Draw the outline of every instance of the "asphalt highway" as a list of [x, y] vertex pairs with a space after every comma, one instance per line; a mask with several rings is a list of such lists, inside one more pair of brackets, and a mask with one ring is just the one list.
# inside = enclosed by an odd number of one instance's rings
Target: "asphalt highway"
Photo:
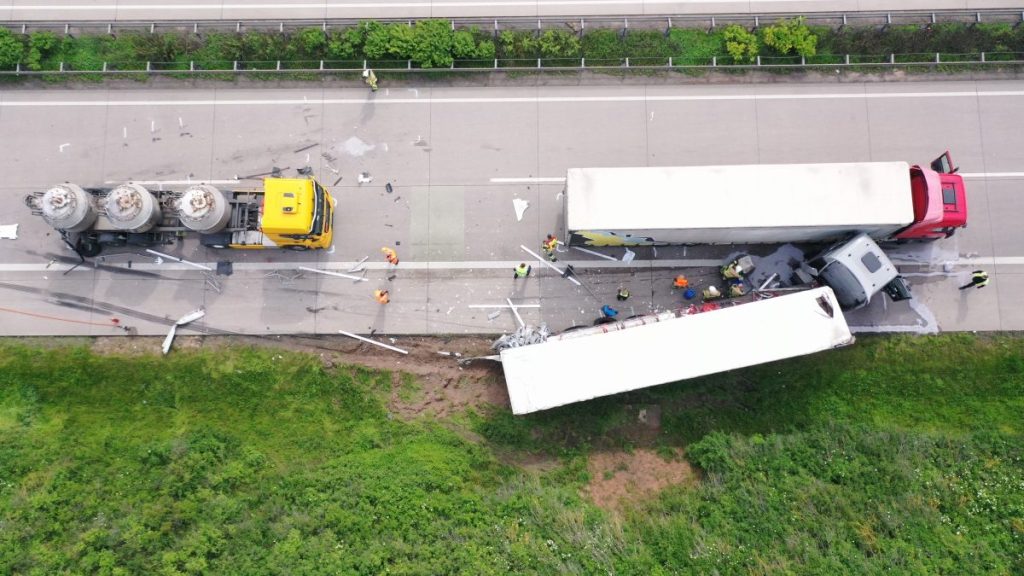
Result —
[[[538, 251], [545, 233], [561, 233], [561, 180], [569, 167], [904, 160], [924, 164], [948, 148], [967, 179], [971, 224], [950, 240], [901, 247], [892, 254], [913, 283], [914, 301], [892, 304], [879, 297], [869, 309], [848, 315], [857, 331], [1014, 330], [1024, 329], [1024, 238], [1019, 221], [1024, 211], [1024, 132], [1024, 81], [907, 82], [906, 83], [485, 88], [392, 88], [383, 83], [379, 92], [353, 88], [124, 90], [92, 89], [7, 90], [0, 92], [1, 225], [18, 224], [18, 239], [0, 239], [0, 334], [117, 334], [124, 325], [142, 334], [163, 334], [173, 320], [202, 305], [208, 315], [191, 330], [247, 334], [332, 333], [424, 334], [497, 333], [515, 328], [514, 316], [498, 307], [510, 297], [527, 323], [545, 322], [554, 330], [591, 322], [622, 284], [634, 294], [620, 309], [626, 316], [680, 305], [670, 280], [680, 269], [696, 274], [734, 251], [730, 248], [639, 250], [633, 263], [615, 262], [573, 250], [561, 254], [558, 264], [575, 263], [584, 286], [575, 286], [536, 262], [530, 279], [514, 281], [511, 267], [530, 258], [519, 246]], [[40, 218], [30, 215], [21, 198], [65, 180], [91, 187], [136, 179], [152, 187], [180, 188], [189, 181], [210, 181], [226, 188], [259, 186], [250, 176], [280, 168], [286, 176], [308, 165], [337, 198], [334, 248], [314, 253], [220, 251], [204, 249], [192, 238], [162, 251], [213, 268], [218, 261], [232, 261], [232, 275], [218, 275], [135, 250], [70, 270], [73, 256]], [[299, 266], [344, 272], [368, 255], [366, 283], [300, 271]], [[994, 280], [983, 290], [958, 291], [972, 269], [986, 268]], [[402, 261], [396, 271], [387, 270], [380, 247], [395, 246]], [[383, 307], [372, 299], [373, 289], [389, 287], [393, 302]], [[517, 198], [530, 203], [519, 221], [512, 204]], [[620, 248], [600, 251], [618, 260], [625, 252]]]

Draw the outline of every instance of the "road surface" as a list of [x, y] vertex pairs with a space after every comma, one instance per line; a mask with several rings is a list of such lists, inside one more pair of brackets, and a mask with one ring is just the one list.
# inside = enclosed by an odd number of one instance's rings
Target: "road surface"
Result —
[[299, 0], [295, 2], [275, 0], [1, 0], [0, 19], [11, 21], [135, 21], [156, 22], [169, 20], [332, 19], [438, 18], [632, 15], [741, 14], [918, 10], [1010, 8], [1020, 8], [1020, 3], [1013, 0], [660, 0], [330, 0]]
[[[967, 179], [971, 225], [948, 241], [900, 248], [895, 255], [914, 284], [914, 301], [893, 304], [880, 297], [869, 309], [849, 315], [859, 331], [1024, 330], [1024, 235], [1021, 231], [1024, 177], [1024, 81], [870, 83], [865, 84], [481, 88], [383, 88], [377, 94], [360, 89], [11, 90], [0, 92], [0, 164], [4, 168], [0, 225], [19, 223], [17, 240], [0, 240], [0, 334], [117, 334], [112, 317], [144, 334], [163, 334], [170, 321], [202, 305], [209, 313], [194, 329], [259, 334], [306, 333], [498, 333], [516, 327], [508, 311], [489, 317], [506, 298], [530, 306], [519, 311], [528, 323], [544, 321], [555, 330], [591, 322], [620, 285], [630, 286], [633, 296], [621, 309], [626, 316], [680, 305], [669, 280], [680, 270], [717, 263], [731, 248], [639, 250], [633, 263], [614, 262], [574, 251], [563, 253], [559, 263], [574, 262], [591, 294], [535, 264], [531, 279], [513, 281], [512, 265], [529, 259], [520, 244], [537, 251], [545, 233], [561, 233], [561, 179], [568, 167], [903, 160], [925, 163], [949, 147]], [[72, 254], [22, 203], [24, 194], [67, 180], [89, 187], [132, 179], [170, 188], [205, 179], [226, 187], [259, 185], [246, 177], [280, 167], [287, 176], [308, 164], [338, 199], [333, 250], [307, 254], [206, 250], [191, 239], [164, 251], [206, 265], [231, 260], [233, 275], [216, 275], [136, 251], [65, 273]], [[343, 272], [368, 255], [367, 283], [297, 271], [299, 265]], [[994, 281], [985, 290], [957, 291], [976, 266], [988, 270]], [[381, 246], [395, 246], [402, 260], [391, 281], [380, 253]], [[390, 287], [393, 303], [381, 307], [371, 297], [377, 287]], [[530, 202], [520, 222], [512, 205], [515, 198]], [[606, 249], [603, 253], [619, 259], [623, 249]], [[357, 182], [363, 172], [374, 177], [370, 184]]]

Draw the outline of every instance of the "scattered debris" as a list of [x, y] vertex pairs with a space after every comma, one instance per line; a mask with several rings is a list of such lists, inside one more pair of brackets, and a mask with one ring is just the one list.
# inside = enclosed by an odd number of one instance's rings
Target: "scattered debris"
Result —
[[488, 320], [492, 321], [500, 316], [502, 311], [501, 310], [497, 310], [497, 311], [492, 312], [487, 315]]
[[364, 278], [336, 272], [332, 272], [323, 270], [305, 267], [298, 267], [299, 270], [307, 271], [325, 275], [334, 276], [354, 280], [354, 281], [367, 282], [368, 280]]
[[221, 287], [218, 281], [213, 278], [210, 274], [204, 273], [205, 280], [205, 284], [219, 294], [221, 291]]
[[186, 260], [179, 258], [150, 249], [146, 249], [145, 251], [156, 256], [168, 259], [175, 261], [201, 269], [207, 271], [213, 271], [213, 269], [207, 266]]
[[550, 333], [546, 325], [541, 323], [540, 327], [526, 326], [522, 326], [513, 333], [504, 335], [497, 339], [492, 344], [491, 348], [496, 351], [545, 342]]
[[572, 248], [585, 253], [602, 258], [608, 260], [613, 261], [617, 261], [616, 258], [587, 249], [581, 247], [573, 246]]
[[637, 254], [628, 248], [625, 248], [625, 252], [622, 257], [621, 261], [628, 263], [632, 262]]
[[10, 225], [0, 225], [0, 239], [17, 239], [18, 224], [12, 224]]
[[295, 150], [294, 149], [293, 153], [299, 153], [310, 149], [319, 145], [319, 143], [313, 143]]
[[59, 146], [59, 152], [63, 153], [66, 147], [70, 146], [70, 143], [65, 143], [60, 145]]
[[522, 221], [523, 215], [525, 211], [529, 206], [529, 202], [523, 199], [515, 198], [513, 202], [514, 209], [516, 213], [517, 221]]
[[233, 263], [230, 261], [219, 261], [216, 265], [216, 274], [218, 275], [229, 276], [233, 274]]
[[571, 265], [568, 265], [564, 271], [560, 269], [525, 246], [521, 245], [521, 249], [527, 252], [541, 263], [558, 272], [562, 277], [567, 279], [571, 282], [578, 286], [582, 286], [582, 283], [573, 277], [573, 269]]
[[[171, 328], [164, 340], [162, 346], [162, 351], [164, 355], [168, 354], [175, 336], [177, 328], [185, 325], [201, 318], [205, 316], [205, 309], [199, 308], [179, 318]], [[118, 320], [115, 325], [120, 322]]]
[[391, 194], [393, 191], [393, 187], [391, 183], [389, 182], [385, 184], [385, 189], [388, 194]]
[[313, 171], [311, 167], [307, 166], [297, 169], [297, 173], [301, 175], [311, 175]]
[[348, 337], [352, 338], [378, 346], [404, 354], [408, 355], [408, 352], [399, 348], [382, 343], [347, 332], [338, 329], [339, 333]]
[[357, 179], [359, 184], [365, 184], [369, 183], [373, 181], [373, 177], [367, 172], [363, 172], [358, 175]]
[[332, 186], [337, 186], [343, 178], [344, 177], [340, 176], [333, 182]]
[[458, 358], [462, 358], [462, 354], [458, 352], [440, 351], [436, 352], [440, 355]]
[[346, 272], [352, 273], [359, 272], [366, 269], [360, 266], [368, 260], [369, 256], [364, 256], [362, 259], [355, 263], [355, 265]]

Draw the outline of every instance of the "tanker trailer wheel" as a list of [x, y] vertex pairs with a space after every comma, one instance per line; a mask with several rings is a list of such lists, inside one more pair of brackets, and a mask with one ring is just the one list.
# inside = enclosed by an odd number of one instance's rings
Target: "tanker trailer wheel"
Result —
[[308, 250], [309, 248], [308, 246], [302, 245], [289, 245], [291, 246], [286, 246], [286, 249], [293, 251], [299, 252], [303, 252]]

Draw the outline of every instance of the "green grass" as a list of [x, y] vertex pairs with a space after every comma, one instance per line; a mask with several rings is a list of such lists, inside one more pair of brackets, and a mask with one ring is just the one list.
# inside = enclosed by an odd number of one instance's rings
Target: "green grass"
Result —
[[[576, 405], [523, 418], [511, 416], [505, 408], [460, 414], [446, 420], [403, 421], [389, 414], [385, 402], [394, 392], [403, 402], [423, 394], [415, 379], [350, 366], [325, 372], [316, 357], [270, 350], [218, 349], [156, 357], [95, 356], [83, 347], [41, 349], [0, 342], [0, 574], [305, 574], [338, 573], [464, 574], [877, 573], [1010, 574], [1024, 569], [1024, 338], [946, 335], [934, 337], [869, 337], [841, 350]], [[663, 430], [652, 447], [669, 456], [679, 446], [705, 473], [698, 483], [668, 489], [617, 514], [598, 509], [582, 494], [589, 477], [585, 457], [597, 449], [634, 449], [628, 405], [660, 405]], [[507, 463], [529, 453], [555, 456], [562, 464], [545, 473], [528, 472]]]

